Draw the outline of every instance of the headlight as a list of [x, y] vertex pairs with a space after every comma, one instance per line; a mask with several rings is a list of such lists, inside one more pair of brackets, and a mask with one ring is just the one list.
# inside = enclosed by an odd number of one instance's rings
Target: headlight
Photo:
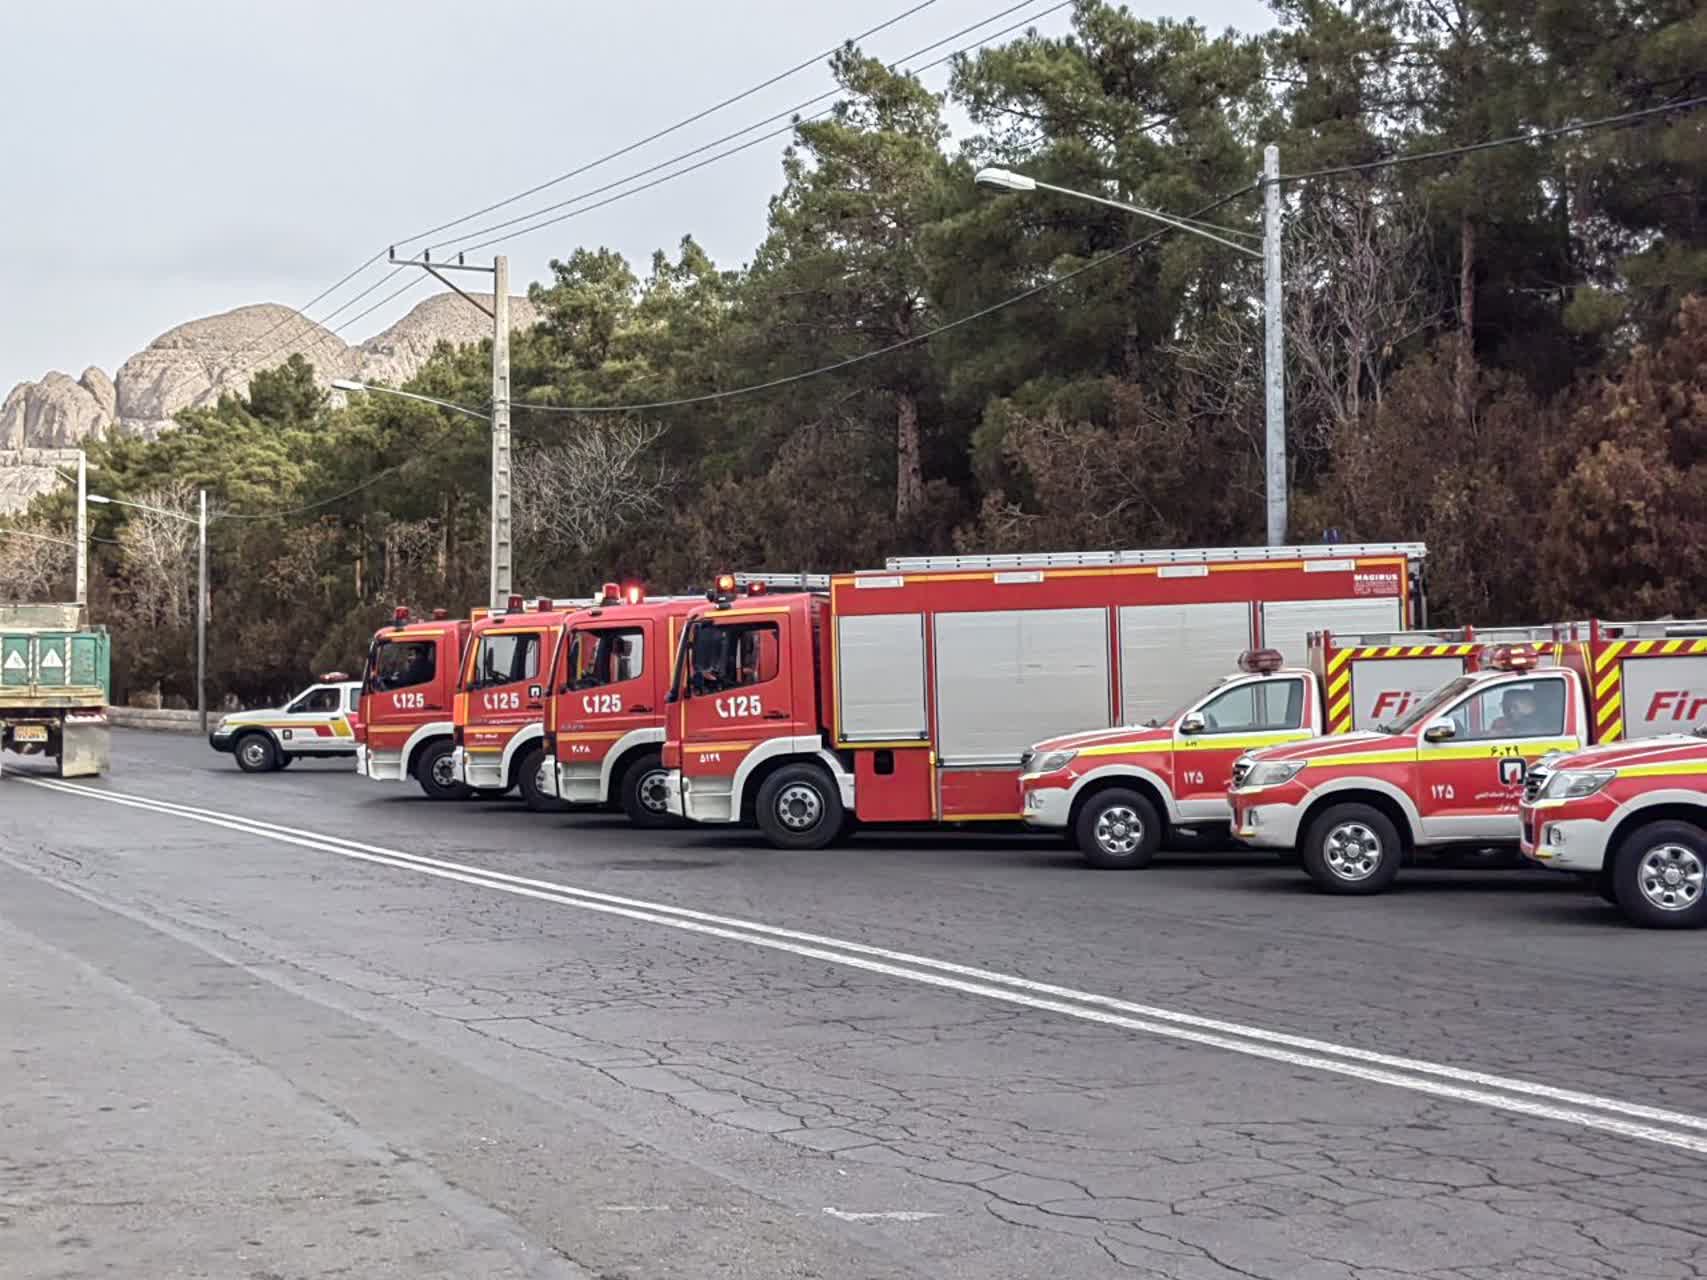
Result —
[[1241, 785], [1246, 788], [1261, 788], [1277, 786], [1290, 781], [1305, 767], [1306, 761], [1280, 761], [1276, 762], [1257, 762], [1251, 766]]
[[1616, 776], [1616, 770], [1602, 770], [1586, 771], [1569, 770], [1555, 773], [1546, 781], [1542, 791], [1542, 797], [1550, 799], [1573, 799], [1582, 798], [1595, 794]]
[[1030, 772], [1038, 774], [1052, 773], [1063, 769], [1076, 758], [1077, 751], [1054, 751], [1045, 754], [1035, 759], [1031, 766]]

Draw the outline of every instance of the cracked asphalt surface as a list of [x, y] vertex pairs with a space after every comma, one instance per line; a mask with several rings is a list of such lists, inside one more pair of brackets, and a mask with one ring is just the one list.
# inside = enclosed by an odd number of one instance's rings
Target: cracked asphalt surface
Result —
[[[31, 762], [5, 756], [0, 809], [0, 1275], [249, 1277], [1118, 1277], [1487, 1280], [1521, 1277], [1698, 1277], [1707, 1272], [1704, 937], [1636, 931], [1575, 883], [1537, 873], [1428, 871], [1375, 901], [1327, 899], [1266, 855], [1179, 854], [1137, 874], [1087, 872], [1055, 841], [1023, 837], [885, 833], [818, 855], [779, 855], [723, 830], [636, 831], [603, 815], [533, 815], [508, 801], [431, 805], [412, 787], [369, 783], [332, 764], [250, 778], [198, 740], [118, 732], [112, 776], [87, 786], [146, 802], [125, 806], [33, 784]], [[1114, 1006], [1107, 999], [1241, 1026], [1231, 1048]], [[436, 872], [385, 850], [449, 859], [469, 871]], [[1319, 1052], [1262, 1038], [1267, 1032], [1328, 1042]], [[1359, 1051], [1423, 1061], [1377, 1071]], [[1537, 1086], [1594, 1095], [1583, 1105], [1548, 1097]], [[826, 938], [820, 944], [763, 932], [763, 925]], [[975, 980], [940, 963], [995, 971]]]

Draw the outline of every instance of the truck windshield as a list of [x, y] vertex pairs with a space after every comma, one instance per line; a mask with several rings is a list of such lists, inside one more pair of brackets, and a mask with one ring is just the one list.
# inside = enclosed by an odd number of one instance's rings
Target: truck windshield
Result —
[[387, 692], [428, 682], [435, 677], [437, 645], [429, 640], [381, 640], [376, 642], [370, 665], [367, 687], [370, 692]]
[[695, 625], [684, 648], [687, 694], [693, 696], [764, 683], [776, 677], [779, 669], [779, 628], [776, 622], [718, 624], [702, 621]]
[[1454, 701], [1477, 682], [1472, 676], [1460, 676], [1441, 686], [1422, 700], [1406, 714], [1393, 724], [1379, 726], [1382, 731], [1392, 733], [1403, 733], [1436, 716], [1442, 708]]

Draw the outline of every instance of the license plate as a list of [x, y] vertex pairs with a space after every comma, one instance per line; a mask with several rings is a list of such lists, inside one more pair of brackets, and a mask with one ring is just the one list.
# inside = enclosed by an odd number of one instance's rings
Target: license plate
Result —
[[46, 743], [48, 739], [48, 731], [46, 725], [18, 725], [13, 728], [13, 739], [18, 742], [37, 743]]

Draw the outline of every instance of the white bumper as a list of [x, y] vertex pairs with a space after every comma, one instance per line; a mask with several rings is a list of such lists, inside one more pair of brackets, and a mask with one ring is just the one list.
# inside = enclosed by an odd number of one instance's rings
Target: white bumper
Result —
[[1603, 869], [1612, 828], [1610, 823], [1594, 819], [1551, 819], [1545, 809], [1537, 813], [1538, 841], [1534, 848], [1524, 847], [1523, 852], [1529, 857], [1548, 868], [1574, 872], [1597, 872]]
[[473, 753], [460, 746], [453, 749], [452, 767], [455, 778], [466, 786], [481, 790], [497, 790], [503, 788], [503, 756], [502, 752]]
[[1242, 843], [1258, 848], [1292, 849], [1297, 847], [1305, 806], [1277, 801], [1267, 803], [1263, 799], [1264, 791], [1241, 793], [1234, 811], [1238, 814], [1233, 835]]
[[579, 760], [564, 761], [553, 757], [546, 762], [546, 782], [548, 791], [562, 801], [573, 804], [603, 804], [606, 799], [603, 783], [602, 763]]
[[377, 751], [364, 744], [357, 744], [355, 755], [356, 761], [356, 773], [373, 781], [405, 781], [401, 752]]
[[1067, 787], [1033, 787], [1027, 786], [1023, 792], [1023, 818], [1027, 825], [1047, 829], [1065, 829], [1068, 825], [1071, 811], [1072, 793]]
[[679, 769], [672, 769], [667, 772], [665, 783], [666, 809], [673, 817], [682, 818], [686, 816], [682, 793], [683, 775]]

